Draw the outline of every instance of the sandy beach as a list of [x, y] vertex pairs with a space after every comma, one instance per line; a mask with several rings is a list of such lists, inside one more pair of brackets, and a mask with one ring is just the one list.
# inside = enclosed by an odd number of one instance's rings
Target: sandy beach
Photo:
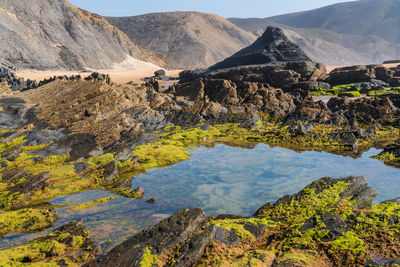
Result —
[[[135, 59], [129, 56], [125, 61], [113, 65], [112, 69], [102, 69], [98, 70], [94, 69], [89, 69], [84, 72], [75, 71], [59, 70], [34, 70], [30, 69], [20, 70], [16, 72], [16, 75], [25, 79], [35, 80], [38, 81], [55, 76], [67, 75], [68, 76], [80, 74], [82, 77], [86, 77], [93, 72], [105, 73], [111, 76], [112, 81], [120, 84], [124, 84], [130, 82], [139, 83], [143, 83], [142, 78], [153, 76], [155, 71], [163, 68], [158, 66], [151, 63], [145, 62]], [[166, 70], [168, 76], [174, 77], [178, 77], [181, 70]]]

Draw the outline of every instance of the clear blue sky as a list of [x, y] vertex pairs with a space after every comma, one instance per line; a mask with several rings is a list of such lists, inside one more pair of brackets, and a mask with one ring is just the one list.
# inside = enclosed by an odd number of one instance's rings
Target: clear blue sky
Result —
[[105, 16], [131, 16], [155, 12], [180, 11], [196, 11], [217, 14], [226, 17], [266, 17], [288, 13], [312, 9], [340, 2], [347, 2], [350, 0], [68, 0], [73, 4], [83, 9]]

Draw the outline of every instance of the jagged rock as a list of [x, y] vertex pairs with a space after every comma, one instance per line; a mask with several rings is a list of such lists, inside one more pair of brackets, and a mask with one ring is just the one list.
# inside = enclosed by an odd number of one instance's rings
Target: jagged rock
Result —
[[262, 36], [251, 45], [248, 47], [243, 49], [232, 56], [219, 63], [214, 65], [209, 69], [218, 69], [229, 68], [239, 66], [265, 64], [278, 62], [299, 61], [311, 61], [303, 51], [295, 44], [289, 41], [289, 40], [280, 28], [272, 27], [268, 27]]
[[173, 259], [177, 262], [171, 265], [166, 263], [166, 266], [173, 266], [182, 267], [191, 266], [195, 264], [202, 256], [204, 252], [206, 247], [214, 240], [216, 230], [214, 226], [209, 226], [202, 232], [194, 236], [187, 242], [182, 245], [177, 254], [179, 254]]
[[398, 110], [391, 101], [388, 97], [372, 98], [363, 98], [351, 100], [344, 98], [331, 98], [327, 104], [329, 108], [332, 112], [339, 112], [343, 114], [348, 120], [354, 120], [360, 122], [372, 123], [371, 121], [385, 120], [386, 119], [392, 118], [397, 115]]
[[[141, 266], [140, 262], [142, 261], [145, 254], [150, 252], [153, 255], [162, 255], [179, 244], [181, 246], [186, 243], [193, 233], [200, 228], [207, 218], [201, 208], [197, 208], [190, 210], [186, 209], [178, 212], [168, 218], [163, 220], [157, 225], [134, 236], [116, 247], [104, 256], [103, 256], [83, 266]], [[196, 250], [200, 253], [205, 244], [201, 244], [195, 240], [191, 240], [194, 242]], [[186, 254], [191, 256], [186, 259], [189, 262], [196, 258], [197, 253], [191, 252]], [[203, 240], [209, 238], [203, 237]]]
[[[291, 125], [295, 124], [299, 121], [305, 122], [309, 122], [325, 124], [331, 122], [335, 117], [329, 109], [328, 110], [327, 104], [321, 101], [315, 103], [312, 98], [308, 98], [301, 102], [296, 108], [293, 113], [289, 114], [285, 119], [285, 123]], [[337, 119], [340, 121], [342, 119]]]
[[244, 82], [266, 83], [276, 88], [281, 88], [289, 83], [309, 81], [316, 81], [326, 79], [326, 69], [324, 65], [310, 61], [301, 61], [299, 62], [280, 62], [273, 64], [256, 65], [242, 66], [219, 70], [217, 69], [186, 71], [184, 71], [179, 74], [181, 83], [189, 82], [201, 78], [224, 79], [232, 81], [237, 84]]

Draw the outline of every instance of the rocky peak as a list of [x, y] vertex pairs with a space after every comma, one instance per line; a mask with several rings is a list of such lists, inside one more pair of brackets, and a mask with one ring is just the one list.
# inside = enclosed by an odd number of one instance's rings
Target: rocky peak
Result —
[[209, 69], [220, 69], [233, 67], [247, 65], [252, 65], [267, 64], [279, 62], [308, 61], [312, 60], [295, 44], [288, 39], [280, 28], [272, 27], [268, 27], [262, 36], [253, 43], [253, 44], [221, 62], [214, 65]]

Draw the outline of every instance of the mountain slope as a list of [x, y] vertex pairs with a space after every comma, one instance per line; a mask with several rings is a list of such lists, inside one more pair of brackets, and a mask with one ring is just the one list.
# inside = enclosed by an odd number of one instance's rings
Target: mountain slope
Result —
[[252, 43], [256, 38], [254, 35], [241, 29], [225, 19], [219, 16], [195, 12], [171, 12], [167, 13], [155, 13], [131, 17], [107, 17], [108, 21], [126, 33], [131, 39], [134, 42], [148, 50], [152, 51], [158, 56], [165, 60], [167, 66], [171, 68], [192, 68], [207, 67], [229, 56]]
[[59, 69], [82, 69], [87, 68], [100, 69], [111, 68], [114, 63], [121, 63], [130, 56], [141, 60], [150, 61], [161, 64], [161, 60], [133, 43], [126, 35], [110, 24], [102, 17], [82, 10], [63, 0], [0, 0], [0, 57], [5, 63], [18, 68]]
[[278, 26], [284, 28], [289, 32], [288, 37], [297, 44], [312, 58], [328, 65], [380, 63], [385, 60], [400, 58], [400, 1], [394, 0], [362, 0], [353, 2], [342, 3], [308, 11], [277, 16], [263, 19], [257, 18], [242, 19], [234, 17], [228, 20], [247, 31], [258, 34], [270, 25]]

